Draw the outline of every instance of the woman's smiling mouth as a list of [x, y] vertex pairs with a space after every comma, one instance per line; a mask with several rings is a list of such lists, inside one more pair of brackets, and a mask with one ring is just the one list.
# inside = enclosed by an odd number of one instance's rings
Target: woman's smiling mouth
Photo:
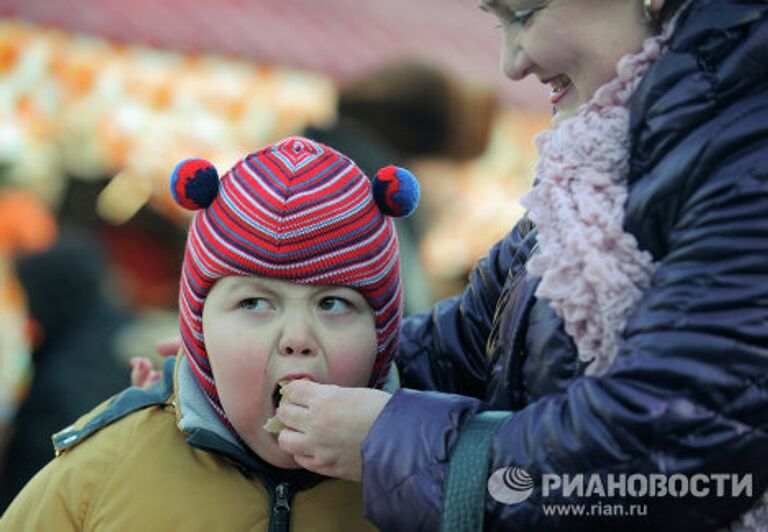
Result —
[[543, 83], [551, 85], [550, 94], [550, 101], [553, 105], [560, 101], [570, 90], [573, 86], [573, 85], [569, 77], [563, 74], [561, 74], [541, 81]]

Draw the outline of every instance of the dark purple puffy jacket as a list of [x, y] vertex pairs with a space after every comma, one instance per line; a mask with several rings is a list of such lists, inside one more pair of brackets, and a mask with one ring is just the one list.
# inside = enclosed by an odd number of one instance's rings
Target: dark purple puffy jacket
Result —
[[632, 108], [630, 192], [624, 225], [659, 262], [651, 286], [628, 321], [619, 353], [611, 369], [602, 377], [585, 377], [573, 343], [547, 302], [533, 297], [537, 281], [526, 274], [524, 264], [535, 245], [536, 230], [524, 219], [476, 265], [465, 293], [405, 322], [398, 363], [406, 389], [399, 389], [380, 416], [363, 446], [366, 514], [380, 529], [395, 531], [438, 530], [443, 506], [443, 483], [458, 431], [469, 416], [486, 409], [515, 411], [493, 437], [490, 471], [512, 466], [525, 469], [535, 481], [544, 473], [617, 475], [642, 474], [752, 474], [752, 496], [691, 496], [646, 498], [647, 514], [643, 518], [545, 516], [542, 503], [611, 503], [614, 499], [543, 497], [538, 482], [529, 498], [518, 504], [500, 504], [486, 493], [485, 526], [487, 530], [715, 530], [748, 509], [768, 487], [768, 2], [753, 0], [694, 0], [682, 15], [668, 52], [653, 65], [634, 97]]

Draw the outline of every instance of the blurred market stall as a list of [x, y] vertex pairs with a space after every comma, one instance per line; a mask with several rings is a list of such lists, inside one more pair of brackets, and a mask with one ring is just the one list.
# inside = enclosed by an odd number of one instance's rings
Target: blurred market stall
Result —
[[[164, 241], [121, 230], [148, 209], [183, 228], [189, 214], [174, 206], [167, 189], [167, 178], [176, 162], [192, 155], [207, 158], [223, 169], [252, 149], [286, 135], [336, 121], [340, 88], [387, 64], [416, 59], [441, 68], [459, 84], [459, 135], [449, 143], [453, 148], [413, 162], [424, 187], [420, 256], [436, 297], [456, 292], [472, 263], [509, 228], [521, 212], [515, 201], [529, 184], [536, 155], [530, 139], [548, 125], [549, 113], [543, 89], [535, 80], [510, 85], [498, 70], [498, 35], [490, 18], [479, 12], [471, 0], [132, 0], [4, 0], [0, 5], [0, 194], [22, 190], [54, 215], [83, 210], [83, 203], [71, 203], [71, 191], [82, 183], [98, 190], [90, 207], [105, 228], [107, 254], [117, 262], [117, 271], [134, 303], [145, 311], [149, 328], [163, 322], [152, 312], [172, 305], [177, 273], [173, 255], [163, 256]], [[24, 325], [24, 297], [13, 277], [14, 249], [0, 253], [0, 330], [4, 331], [0, 345], [0, 368], [5, 404], [0, 404], [0, 417], [8, 418], [27, 378], [32, 339]], [[131, 341], [132, 354], [146, 354], [151, 345], [139, 347]], [[490, 92], [502, 105], [488, 105]]]
[[37, 0], [4, 0], [0, 5], [0, 16], [25, 20], [74, 32], [100, 36], [116, 42], [145, 44], [156, 48], [196, 53], [209, 52], [246, 59], [260, 65], [275, 64], [322, 73], [341, 83], [364, 74], [382, 64], [413, 56], [431, 60], [464, 78], [492, 84], [509, 105], [546, 109], [545, 92], [535, 80], [510, 85], [500, 72], [498, 56], [499, 33], [491, 16], [481, 13], [473, 0], [218, 0]]

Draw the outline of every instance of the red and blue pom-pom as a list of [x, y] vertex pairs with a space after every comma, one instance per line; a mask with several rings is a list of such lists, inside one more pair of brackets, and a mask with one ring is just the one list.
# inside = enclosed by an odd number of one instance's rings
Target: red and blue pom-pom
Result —
[[410, 215], [415, 209], [418, 204], [420, 193], [420, 186], [414, 175], [409, 171], [403, 168], [390, 165], [379, 170], [372, 181], [374, 199], [380, 210], [386, 215], [394, 217], [404, 217]]
[[175, 201], [185, 209], [196, 210], [208, 207], [213, 201], [218, 193], [219, 187], [219, 179], [217, 170], [209, 161], [202, 159], [187, 159], [177, 165], [172, 174], [170, 184], [170, 189]]

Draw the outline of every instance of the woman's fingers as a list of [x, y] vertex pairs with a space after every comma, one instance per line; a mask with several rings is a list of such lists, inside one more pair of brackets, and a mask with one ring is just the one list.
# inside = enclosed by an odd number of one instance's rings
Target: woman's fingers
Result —
[[311, 451], [311, 445], [309, 440], [303, 433], [293, 430], [290, 428], [284, 428], [278, 435], [278, 446], [284, 451], [290, 454], [295, 455], [294, 459], [301, 457], [306, 457], [310, 455]]
[[319, 462], [315, 456], [294, 455], [294, 459], [298, 465], [305, 469], [327, 476], [330, 476], [333, 471], [333, 466]]
[[283, 401], [277, 410], [276, 415], [281, 422], [292, 430], [300, 432], [304, 432], [309, 421], [309, 410], [305, 407], [296, 405], [287, 401]]
[[310, 403], [321, 394], [324, 387], [328, 387], [330, 385], [322, 385], [306, 379], [300, 379], [289, 382], [282, 390], [283, 402], [280, 403], [290, 403], [298, 406], [309, 407]]
[[278, 436], [278, 444], [282, 450], [292, 455], [297, 464], [304, 468], [323, 475], [330, 476], [334, 476], [335, 470], [336, 460], [332, 454], [327, 453], [324, 459], [312, 454], [314, 448], [310, 439], [305, 434], [288, 429], [283, 429]]
[[282, 430], [277, 441], [283, 450], [293, 455], [298, 464], [311, 470], [325, 475], [359, 481], [362, 476], [361, 450], [363, 441], [377, 417], [391, 396], [383, 391], [364, 388], [345, 388], [333, 385], [320, 384], [309, 381], [293, 381], [284, 388], [284, 399], [278, 411], [278, 418], [291, 428]]

